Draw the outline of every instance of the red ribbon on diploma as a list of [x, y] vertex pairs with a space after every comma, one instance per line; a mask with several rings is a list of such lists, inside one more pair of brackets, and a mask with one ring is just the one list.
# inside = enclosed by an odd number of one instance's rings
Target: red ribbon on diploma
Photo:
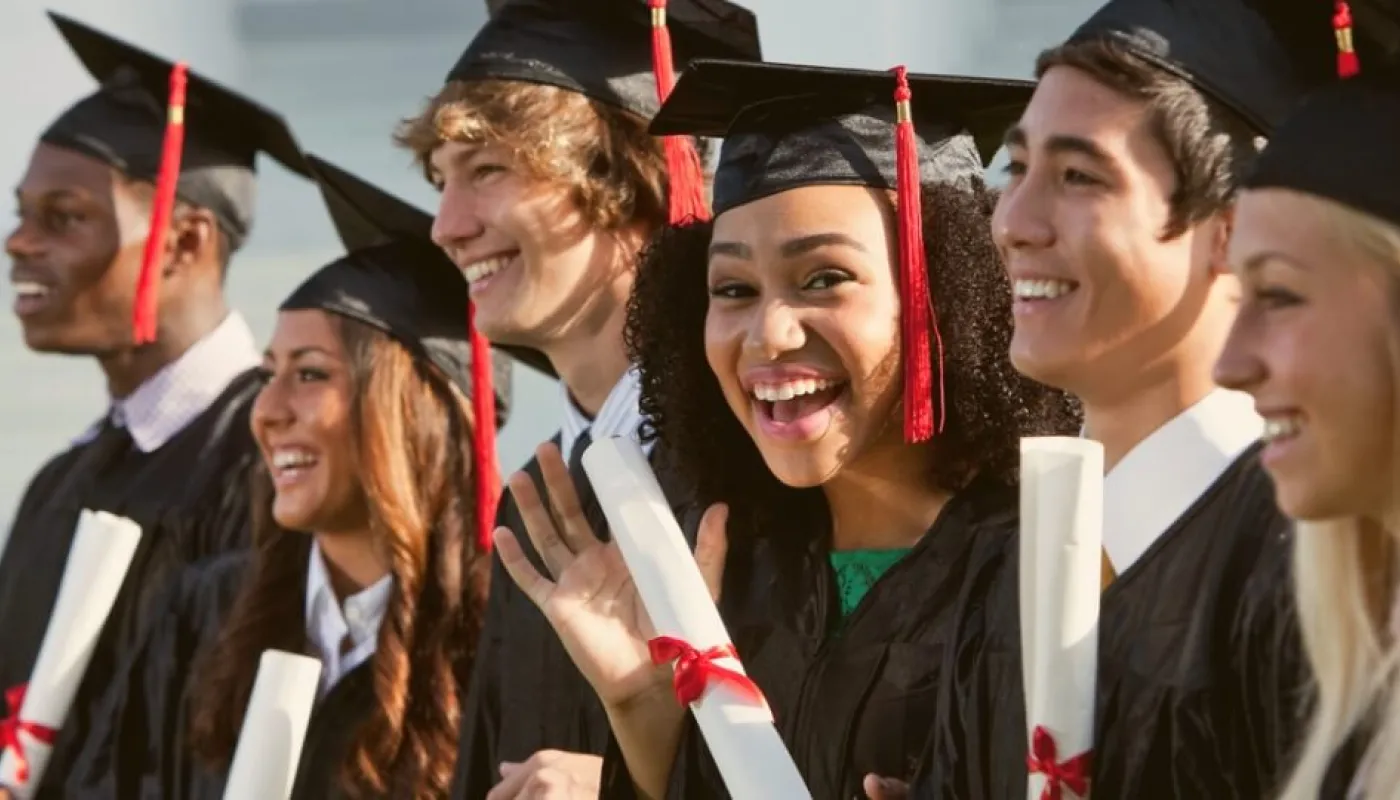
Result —
[[647, 642], [651, 659], [655, 666], [675, 661], [673, 685], [677, 700], [684, 706], [699, 700], [704, 695], [712, 681], [724, 682], [750, 699], [757, 700], [762, 699], [762, 693], [754, 682], [746, 675], [713, 663], [722, 658], [737, 658], [737, 654], [732, 644], [713, 647], [701, 652], [685, 641], [667, 636], [658, 636]]
[[1058, 761], [1057, 745], [1052, 734], [1042, 726], [1036, 726], [1033, 732], [1031, 752], [1027, 759], [1027, 766], [1030, 774], [1043, 773], [1047, 778], [1045, 786], [1040, 796], [1041, 800], [1062, 800], [1062, 787], [1066, 787], [1081, 797], [1087, 794], [1090, 782], [1091, 762], [1092, 753], [1088, 751], [1079, 754], [1065, 761]]
[[29, 767], [21, 734], [26, 734], [43, 744], [51, 746], [56, 742], [57, 730], [41, 724], [21, 720], [20, 715], [28, 684], [21, 684], [6, 690], [4, 697], [10, 712], [8, 717], [0, 721], [0, 752], [11, 750], [15, 753], [17, 779], [27, 783], [29, 776]]

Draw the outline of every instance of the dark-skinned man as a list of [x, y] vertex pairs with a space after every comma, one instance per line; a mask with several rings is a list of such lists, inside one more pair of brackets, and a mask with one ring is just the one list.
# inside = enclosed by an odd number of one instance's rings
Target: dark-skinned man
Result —
[[[257, 152], [267, 153], [289, 168], [307, 173], [301, 152], [281, 117], [190, 72], [183, 107], [173, 101], [172, 64], [66, 17], [50, 14], [63, 36], [102, 87], [65, 111], [40, 137], [16, 193], [19, 221], [6, 240], [18, 318], [28, 347], [37, 352], [94, 357], [105, 374], [111, 404], [102, 418], [38, 471], [25, 492], [0, 561], [0, 690], [28, 682], [48, 625], [81, 509], [104, 510], [133, 520], [143, 528], [142, 540], [56, 745], [46, 775], [60, 778], [71, 743], [82, 740], [89, 713], [126, 648], [141, 636], [145, 608], [178, 566], [247, 545], [247, 470], [257, 463], [247, 417], [258, 386], [260, 355], [245, 320], [227, 306], [222, 286], [229, 262], [251, 229]], [[178, 168], [162, 155], [170, 127], [185, 126]], [[159, 197], [162, 171], [174, 182], [173, 200]], [[167, 225], [152, 224], [162, 202], [170, 209]], [[139, 290], [144, 265], [159, 281]], [[151, 236], [164, 245], [145, 250]]]

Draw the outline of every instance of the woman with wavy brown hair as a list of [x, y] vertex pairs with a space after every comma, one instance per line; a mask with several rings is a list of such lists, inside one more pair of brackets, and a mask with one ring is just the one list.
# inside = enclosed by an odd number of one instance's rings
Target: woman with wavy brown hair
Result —
[[[254, 550], [200, 565], [186, 573], [157, 628], [120, 680], [102, 715], [111, 724], [87, 746], [69, 794], [192, 798], [221, 797], [262, 653], [268, 649], [310, 654], [322, 660], [320, 690], [303, 747], [293, 798], [356, 796], [431, 798], [446, 796], [457, 756], [460, 697], [480, 628], [487, 560], [474, 541], [475, 517], [470, 355], [466, 332], [467, 286], [443, 253], [413, 230], [379, 230], [374, 238], [394, 239], [368, 248], [350, 220], [397, 219], [429, 225], [430, 219], [323, 163], [317, 169], [351, 253], [315, 273], [283, 303], [264, 361], [264, 384], [252, 411], [252, 428], [264, 461], [255, 479]], [[497, 376], [497, 389], [508, 385], [508, 373]]]

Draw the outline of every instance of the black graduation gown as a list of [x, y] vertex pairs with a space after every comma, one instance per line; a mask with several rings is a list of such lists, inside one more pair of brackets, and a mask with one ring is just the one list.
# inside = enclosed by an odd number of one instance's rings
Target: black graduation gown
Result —
[[[543, 748], [602, 756], [611, 731], [603, 707], [585, 678], [574, 665], [546, 618], [513, 582], [497, 555], [493, 563], [484, 625], [462, 718], [459, 754], [452, 795], [455, 800], [481, 800], [500, 779], [499, 764], [504, 761], [521, 762]], [[690, 537], [699, 517], [687, 489], [671, 466], [663, 444], [658, 443], [649, 459], [667, 499]], [[496, 523], [515, 532], [527, 556], [542, 574], [549, 574], [527, 537], [525, 525], [509, 491], [502, 496]], [[605, 518], [577, 461], [585, 444], [576, 444], [572, 468], [586, 517], [605, 541], [609, 536]], [[532, 459], [524, 468], [543, 493], [543, 479], [537, 460]]]
[[[235, 553], [186, 569], [168, 596], [150, 635], [127, 663], [112, 692], [105, 698], [99, 722], [70, 775], [63, 796], [70, 798], [160, 798], [164, 800], [221, 800], [227, 778], [226, 771], [209, 769], [191, 753], [186, 735], [191, 716], [192, 665], [199, 652], [213, 643], [251, 567], [252, 553]], [[340, 780], [355, 730], [373, 708], [372, 658], [349, 672], [315, 705], [305, 739], [291, 800], [327, 800], [347, 797]], [[304, 593], [298, 593], [298, 606], [287, 613], [302, 614]]]
[[[970, 557], [983, 543], [1008, 539], [1016, 528], [1016, 492], [980, 483], [957, 495], [913, 550], [881, 576], [842, 624], [838, 588], [825, 535], [788, 543], [759, 539], [744, 547], [731, 543], [719, 609], [747, 672], [764, 693], [774, 713], [777, 728], [814, 798], [828, 800], [863, 797], [862, 780], [868, 772], [910, 781], [914, 775], [934, 720], [943, 654]], [[729, 796], [692, 716], [688, 717], [671, 775], [668, 798], [721, 798]], [[634, 798], [632, 781], [614, 740], [606, 760], [603, 798]]]
[[85, 738], [90, 710], [118, 666], [120, 651], [137, 641], [152, 601], [182, 565], [248, 545], [248, 474], [258, 455], [249, 428], [250, 407], [260, 385], [254, 370], [236, 377], [208, 409], [156, 451], [144, 454], [132, 445], [103, 453], [108, 436], [74, 447], [51, 460], [32, 481], [23, 498], [0, 564], [0, 629], [6, 633], [0, 653], [0, 688], [27, 681], [38, 655], [67, 562], [80, 510], [87, 507], [129, 517], [144, 530], [127, 577], [101, 636], [49, 766], [43, 793], [48, 794], [56, 776], [62, 774], [77, 744]]
[[[1105, 798], [1265, 798], [1286, 780], [1291, 748], [1301, 742], [1306, 668], [1292, 600], [1290, 524], [1276, 508], [1272, 484], [1257, 463], [1258, 445], [1244, 452], [1152, 546], [1103, 593], [1101, 605], [1093, 794]], [[955, 649], [950, 651], [938, 722], [914, 797], [977, 800], [1025, 800], [1027, 739], [1021, 666], [1016, 543], [1014, 536], [1005, 547], [978, 555], [959, 617]]]

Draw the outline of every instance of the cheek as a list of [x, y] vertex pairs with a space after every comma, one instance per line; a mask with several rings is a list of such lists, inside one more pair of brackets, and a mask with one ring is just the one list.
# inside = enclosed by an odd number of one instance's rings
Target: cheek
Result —
[[742, 352], [743, 334], [741, 325], [732, 315], [711, 311], [707, 313], [704, 329], [704, 345], [706, 361], [719, 383], [722, 390], [732, 406], [741, 399], [748, 405], [737, 371]]

